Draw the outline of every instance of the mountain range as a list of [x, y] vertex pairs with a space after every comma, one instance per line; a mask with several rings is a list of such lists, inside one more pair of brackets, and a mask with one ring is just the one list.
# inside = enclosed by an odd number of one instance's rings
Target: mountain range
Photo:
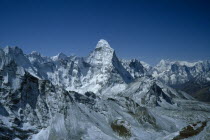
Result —
[[167, 140], [194, 139], [207, 140], [210, 136], [210, 67], [210, 60], [194, 62], [161, 60], [160, 63], [153, 67], [146, 63], [137, 59], [127, 60], [118, 58], [115, 51], [106, 40], [100, 39], [95, 48], [87, 57], [67, 56], [62, 53], [52, 57], [46, 57], [35, 51], [30, 54], [24, 54], [20, 48], [16, 47], [7, 47], [0, 50], [0, 139], [17, 140], [21, 139], [46, 140], [112, 140], [130, 139], [133, 140]]

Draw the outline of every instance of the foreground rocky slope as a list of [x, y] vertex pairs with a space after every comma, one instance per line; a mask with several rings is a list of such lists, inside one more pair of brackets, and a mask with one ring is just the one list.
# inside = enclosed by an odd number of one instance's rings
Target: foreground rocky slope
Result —
[[67, 139], [76, 140], [80, 139], [87, 140], [108, 140], [130, 139], [141, 140], [149, 140], [153, 139], [162, 140], [179, 139], [183, 138], [208, 140], [210, 128], [209, 118], [210, 114], [210, 106], [196, 100], [185, 92], [176, 90], [168, 86], [162, 81], [150, 75], [151, 71], [141, 62], [137, 60], [126, 61], [118, 59], [115, 52], [105, 40], [100, 40], [97, 45], [94, 51], [87, 57], [82, 58], [70, 56], [66, 56], [61, 53], [54, 57], [50, 58], [42, 56], [36, 52], [26, 55], [17, 47], [12, 48], [8, 47], [0, 51], [0, 83], [1, 87], [0, 94], [0, 139], [9, 139], [58, 140], [63, 140]]

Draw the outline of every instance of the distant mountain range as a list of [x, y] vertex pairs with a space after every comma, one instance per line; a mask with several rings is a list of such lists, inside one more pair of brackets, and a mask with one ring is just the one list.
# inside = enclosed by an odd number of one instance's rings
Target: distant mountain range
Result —
[[174, 61], [162, 60], [154, 67], [142, 61], [135, 59], [129, 60], [119, 59], [113, 49], [106, 40], [101, 39], [97, 44], [95, 49], [86, 57], [68, 56], [62, 53], [52, 57], [46, 57], [37, 52], [33, 52], [25, 55], [19, 47], [7, 47], [0, 50], [0, 139], [26, 139], [49, 140], [55, 139], [62, 140], [66, 139], [77, 140], [105, 140], [125, 139], [164, 140], [192, 139], [201, 139], [208, 140], [210, 128], [210, 105], [201, 101], [210, 102], [210, 61], [200, 61], [192, 63], [184, 61]]
[[184, 61], [171, 61], [161, 60], [159, 64], [153, 68], [152, 74], [154, 77], [168, 85], [173, 87], [184, 91], [201, 101], [203, 101], [210, 102], [210, 61], [200, 61], [192, 63], [191, 63]]

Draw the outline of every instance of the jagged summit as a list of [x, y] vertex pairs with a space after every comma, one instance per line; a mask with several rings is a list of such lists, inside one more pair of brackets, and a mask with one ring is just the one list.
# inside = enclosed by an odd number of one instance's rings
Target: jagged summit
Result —
[[59, 60], [64, 60], [68, 57], [63, 53], [62, 52], [58, 54], [57, 55], [52, 57], [52, 60], [56, 61]]
[[8, 46], [4, 48], [4, 52], [7, 54], [17, 54], [15, 55], [19, 54], [23, 54], [23, 53], [22, 49], [16, 46], [14, 47], [12, 47]]
[[109, 44], [106, 40], [102, 39], [100, 39], [97, 44], [96, 47], [97, 48], [111, 48]]
[[41, 55], [40, 53], [36, 51], [32, 51], [31, 54], [32, 55], [42, 56]]
[[114, 49], [112, 49], [107, 41], [103, 39], [101, 39], [97, 44], [95, 50], [91, 52], [92, 53], [88, 56], [87, 61], [89, 63], [94, 65], [101, 64], [111, 64], [112, 62], [112, 60], [115, 54], [114, 51]]

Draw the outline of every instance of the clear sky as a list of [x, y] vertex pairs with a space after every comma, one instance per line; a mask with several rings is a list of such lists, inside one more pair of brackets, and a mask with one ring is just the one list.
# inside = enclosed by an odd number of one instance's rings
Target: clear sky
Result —
[[0, 46], [5, 47], [6, 45], [13, 46], [19, 46], [25, 53], [29, 53], [35, 50], [46, 56], [56, 55], [57, 53], [62, 52], [68, 55], [73, 54], [80, 56], [87, 56], [94, 48], [98, 40], [102, 38], [106, 40], [110, 43], [111, 47], [115, 49], [118, 57], [127, 59], [136, 58], [147, 62], [153, 65], [157, 63], [160, 59], [183, 60], [192, 61], [210, 59], [210, 0], [122, 0], [59, 0], [55, 1], [51, 0], [0, 0]]

